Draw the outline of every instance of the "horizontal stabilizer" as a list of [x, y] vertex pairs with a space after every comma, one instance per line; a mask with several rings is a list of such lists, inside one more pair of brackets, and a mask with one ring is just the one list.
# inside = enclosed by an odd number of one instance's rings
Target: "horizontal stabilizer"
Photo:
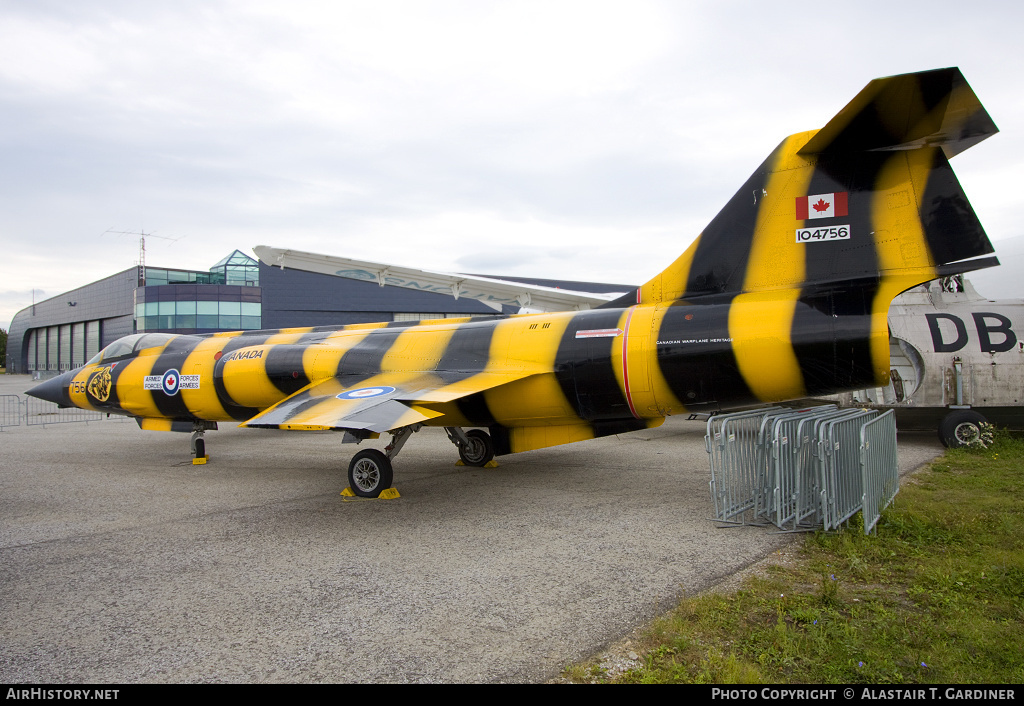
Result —
[[998, 129], [957, 67], [935, 70], [875, 79], [798, 151], [802, 155], [883, 150], [902, 150], [939, 145], [948, 159], [996, 133]]
[[962, 261], [941, 265], [937, 269], [938, 275], [944, 277], [956, 274], [962, 274], [1001, 265], [998, 258], [994, 256]]

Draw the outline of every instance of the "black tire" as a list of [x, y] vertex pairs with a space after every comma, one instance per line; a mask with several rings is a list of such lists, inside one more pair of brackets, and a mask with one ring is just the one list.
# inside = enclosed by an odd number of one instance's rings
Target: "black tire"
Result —
[[194, 443], [195, 449], [195, 458], [200, 459], [205, 457], [205, 442], [203, 438], [197, 438]]
[[459, 447], [459, 455], [464, 464], [468, 466], [483, 467], [494, 458], [494, 446], [490, 436], [487, 432], [479, 429], [472, 429], [466, 433], [470, 444]]
[[356, 495], [362, 497], [376, 498], [385, 490], [391, 487], [393, 479], [393, 468], [391, 462], [384, 453], [375, 449], [366, 449], [356, 454], [350, 463], [348, 471], [349, 486]]
[[939, 425], [939, 437], [945, 447], [952, 448], [957, 448], [965, 446], [971, 441], [979, 437], [981, 433], [980, 425], [988, 422], [983, 415], [971, 410], [957, 410], [947, 415]]

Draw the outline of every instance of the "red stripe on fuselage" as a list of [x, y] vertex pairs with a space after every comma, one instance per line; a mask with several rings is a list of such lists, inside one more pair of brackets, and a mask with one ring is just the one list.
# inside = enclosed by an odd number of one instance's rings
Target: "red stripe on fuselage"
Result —
[[628, 344], [629, 326], [635, 307], [631, 307], [628, 311], [627, 318], [624, 327], [622, 350], [622, 365], [625, 397], [631, 412], [635, 418], [640, 419], [640, 416], [636, 410], [630, 393], [628, 367]]

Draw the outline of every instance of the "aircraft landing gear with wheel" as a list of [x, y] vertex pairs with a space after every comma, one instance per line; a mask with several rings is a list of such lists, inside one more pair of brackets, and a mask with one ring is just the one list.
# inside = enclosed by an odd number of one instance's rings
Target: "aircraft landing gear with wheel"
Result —
[[465, 466], [483, 467], [494, 458], [494, 446], [490, 436], [487, 432], [480, 429], [472, 429], [466, 433], [459, 427], [445, 427], [446, 432], [450, 440], [457, 446], [460, 458]]
[[358, 497], [377, 498], [387, 491], [384, 497], [389, 499], [400, 497], [392, 487], [393, 477], [392, 459], [398, 454], [410, 436], [421, 429], [422, 425], [418, 423], [398, 428], [390, 432], [392, 439], [383, 452], [375, 449], [368, 449], [358, 452], [351, 460], [348, 471], [349, 488], [341, 495], [350, 495], [349, 491]]
[[385, 490], [391, 487], [393, 479], [393, 469], [390, 459], [382, 452], [375, 449], [365, 449], [354, 456], [349, 466], [348, 473], [349, 486], [356, 496], [371, 498], [376, 498]]
[[193, 422], [193, 429], [190, 441], [190, 449], [193, 455], [192, 465], [202, 465], [207, 463], [208, 457], [205, 450], [205, 443], [204, 434], [207, 429], [216, 429], [216, 423], [200, 422]]
[[981, 425], [987, 423], [987, 419], [982, 415], [972, 410], [956, 410], [947, 415], [939, 425], [939, 437], [945, 447], [952, 448], [962, 447], [981, 437]]

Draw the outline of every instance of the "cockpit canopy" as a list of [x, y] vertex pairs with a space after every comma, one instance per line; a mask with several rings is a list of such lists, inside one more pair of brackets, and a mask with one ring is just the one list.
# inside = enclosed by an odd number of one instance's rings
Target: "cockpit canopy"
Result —
[[145, 349], [164, 345], [170, 340], [176, 337], [176, 334], [160, 333], [138, 333], [121, 338], [106, 347], [88, 361], [87, 365], [98, 364], [102, 362], [125, 358]]

